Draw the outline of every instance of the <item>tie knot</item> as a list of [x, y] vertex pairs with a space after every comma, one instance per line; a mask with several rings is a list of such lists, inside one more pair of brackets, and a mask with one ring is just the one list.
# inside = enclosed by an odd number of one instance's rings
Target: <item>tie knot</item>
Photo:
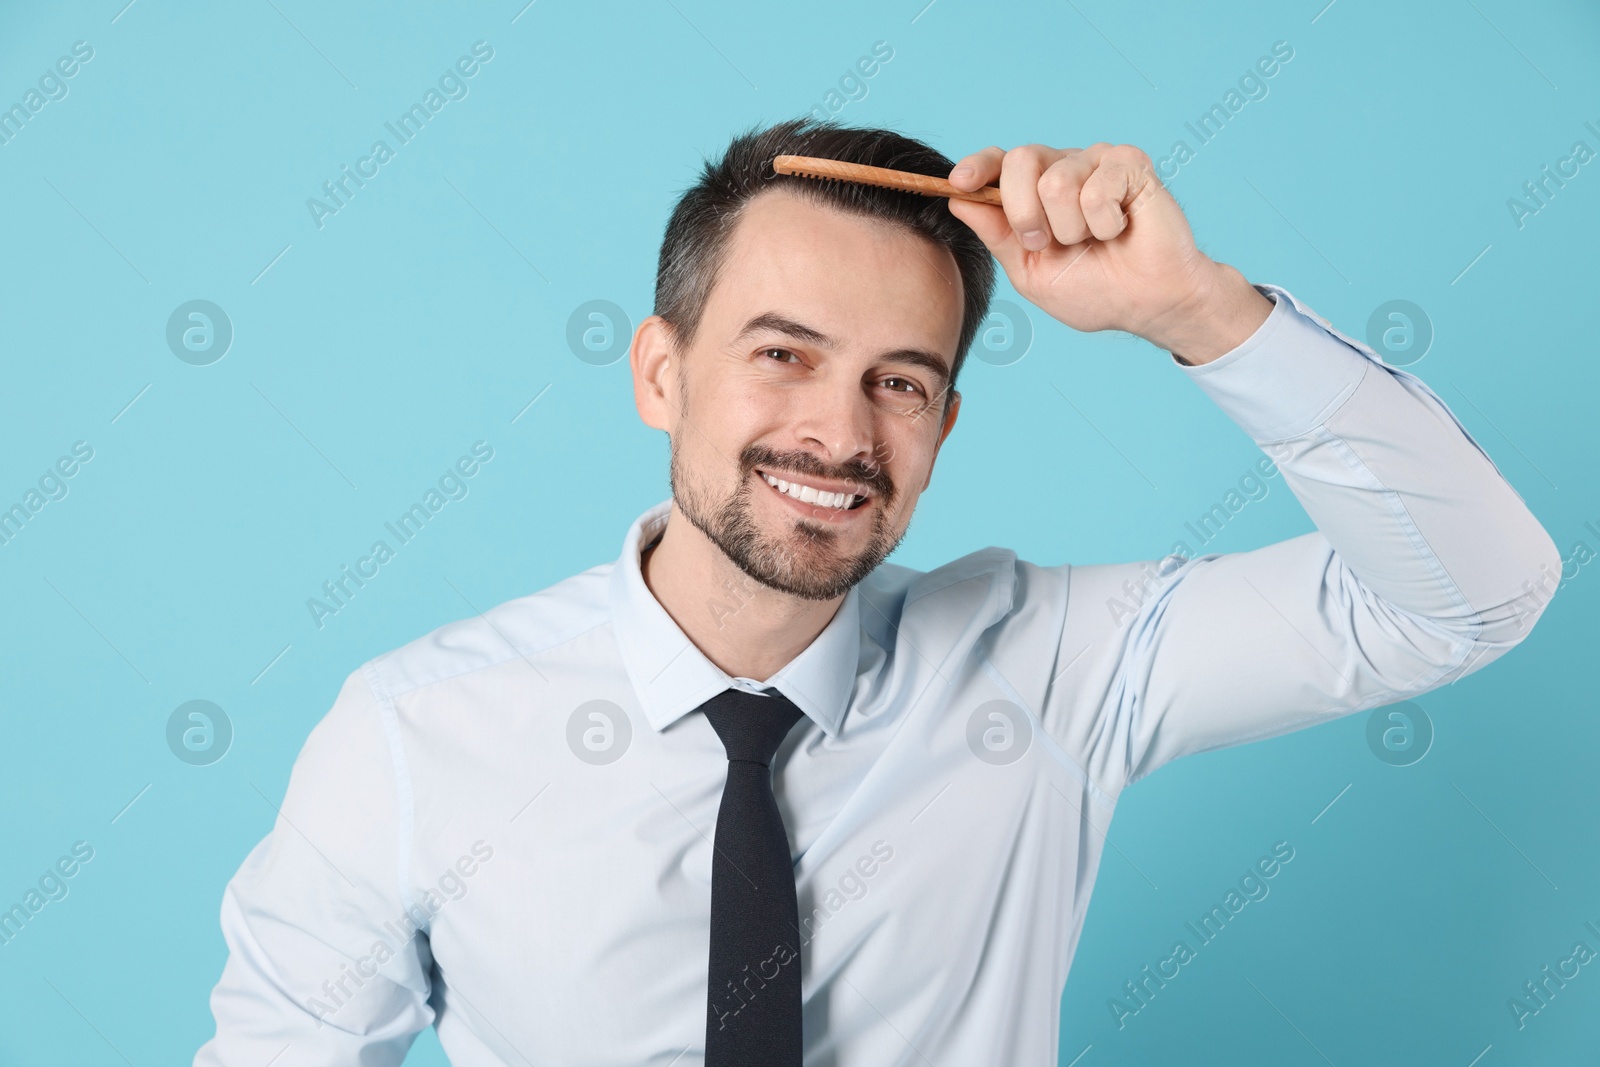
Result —
[[729, 760], [740, 760], [768, 766], [785, 738], [803, 714], [794, 703], [775, 689], [768, 689], [762, 695], [731, 688], [714, 696], [701, 707], [722, 742]]

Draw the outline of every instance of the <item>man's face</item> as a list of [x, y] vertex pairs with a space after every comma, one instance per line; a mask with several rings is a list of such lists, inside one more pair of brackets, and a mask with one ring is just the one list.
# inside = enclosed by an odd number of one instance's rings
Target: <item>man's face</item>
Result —
[[751, 578], [777, 590], [816, 601], [836, 598], [868, 575], [902, 539], [920, 493], [927, 487], [938, 448], [954, 423], [959, 400], [947, 383], [960, 333], [963, 295], [956, 261], [948, 250], [903, 229], [815, 204], [781, 188], [762, 194], [747, 205], [689, 350], [680, 352], [663, 379], [672, 449], [672, 492], [679, 510]]

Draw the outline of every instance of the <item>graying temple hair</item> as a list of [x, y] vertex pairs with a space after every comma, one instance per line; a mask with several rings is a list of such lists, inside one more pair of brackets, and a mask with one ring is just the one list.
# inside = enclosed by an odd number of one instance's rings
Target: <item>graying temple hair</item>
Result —
[[955, 258], [963, 284], [963, 319], [950, 382], [952, 388], [977, 329], [987, 314], [995, 283], [994, 264], [989, 252], [973, 231], [949, 212], [946, 200], [855, 183], [823, 181], [773, 173], [772, 158], [784, 154], [822, 157], [943, 177], [947, 176], [954, 162], [924, 143], [887, 129], [850, 127], [804, 118], [750, 130], [734, 138], [720, 158], [706, 163], [699, 179], [681, 196], [670, 217], [660, 249], [654, 311], [668, 322], [678, 345], [692, 344], [704, 305], [718, 278], [733, 231], [747, 202], [779, 182], [813, 200], [844, 211], [897, 224], [930, 241], [948, 248]]

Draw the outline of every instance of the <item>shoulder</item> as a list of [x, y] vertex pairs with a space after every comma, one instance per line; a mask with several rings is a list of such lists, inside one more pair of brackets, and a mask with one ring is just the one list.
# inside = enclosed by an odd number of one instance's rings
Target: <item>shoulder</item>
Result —
[[963, 635], [969, 640], [994, 627], [1056, 613], [1065, 606], [1069, 566], [1046, 567], [1020, 560], [1012, 549], [990, 546], [967, 554], [927, 571], [885, 564], [861, 584], [863, 598], [872, 606], [863, 611], [862, 624], [884, 645], [892, 644], [895, 638], [905, 639], [910, 631], [926, 637], [942, 633], [957, 641]]
[[514, 658], [538, 655], [610, 621], [610, 575], [615, 563], [608, 562], [567, 578], [537, 592], [507, 601], [476, 615], [448, 623], [400, 647], [373, 658], [358, 671], [382, 697], [393, 698], [421, 687], [489, 668]]

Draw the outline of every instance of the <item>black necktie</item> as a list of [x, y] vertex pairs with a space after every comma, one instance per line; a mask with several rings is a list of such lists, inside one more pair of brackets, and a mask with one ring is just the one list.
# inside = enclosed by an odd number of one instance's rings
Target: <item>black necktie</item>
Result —
[[722, 741], [729, 761], [714, 837], [705, 1067], [800, 1067], [802, 1061], [801, 968], [797, 897], [788, 835], [772, 789], [770, 764], [781, 743], [802, 714], [797, 707], [774, 689], [762, 695], [729, 688], [701, 706]]

